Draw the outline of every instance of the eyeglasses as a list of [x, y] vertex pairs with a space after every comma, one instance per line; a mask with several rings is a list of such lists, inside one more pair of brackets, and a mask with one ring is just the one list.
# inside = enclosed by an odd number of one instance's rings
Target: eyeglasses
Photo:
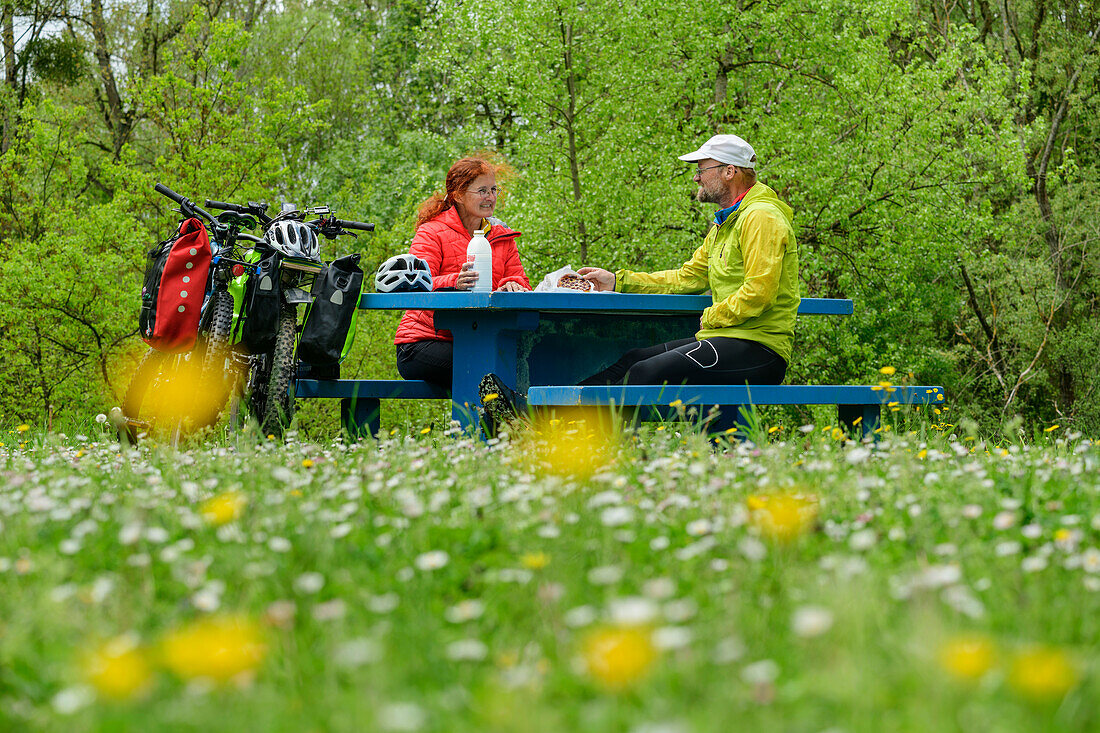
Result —
[[481, 188], [474, 190], [469, 191], [481, 197], [486, 197], [490, 195], [498, 196], [500, 192], [500, 188], [495, 186], [491, 188]]
[[721, 167], [726, 167], [731, 164], [723, 164], [719, 164], [707, 167], [701, 167], [696, 169], [693, 173], [693, 177], [699, 175], [708, 170]]

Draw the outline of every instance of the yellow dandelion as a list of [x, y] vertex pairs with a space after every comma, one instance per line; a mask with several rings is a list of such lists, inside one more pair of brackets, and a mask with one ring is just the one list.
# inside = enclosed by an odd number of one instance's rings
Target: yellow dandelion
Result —
[[1049, 433], [1059, 428], [1060, 426], [1059, 424], [1055, 424], [1045, 428], [1044, 427], [1044, 432]]
[[986, 636], [978, 634], [957, 636], [948, 640], [940, 646], [937, 656], [940, 665], [954, 678], [966, 681], [975, 681], [981, 678], [992, 668], [996, 661], [997, 651], [993, 641]]
[[658, 653], [648, 630], [636, 627], [603, 628], [594, 631], [585, 638], [581, 652], [588, 673], [601, 686], [612, 691], [621, 691], [631, 688], [646, 676], [657, 659]]
[[199, 511], [201, 516], [209, 525], [220, 526], [236, 520], [240, 517], [247, 503], [247, 497], [239, 492], [235, 491], [228, 491], [202, 502]]
[[781, 429], [781, 426], [771, 426], [768, 430], [768, 434], [773, 434], [777, 432]]
[[307, 458], [302, 460], [301, 464], [303, 468], [309, 469], [309, 468], [313, 467], [314, 463], [312, 459]]
[[523, 567], [533, 570], [539, 570], [545, 568], [550, 562], [550, 557], [547, 553], [541, 552], [526, 553], [521, 556], [520, 561]]
[[427, 427], [423, 429], [420, 432], [421, 435], [426, 435], [430, 433], [431, 431], [431, 427]]
[[16, 430], [21, 433], [27, 432], [30, 428], [31, 427], [27, 424], [19, 424], [21, 425], [17, 426]]
[[669, 407], [675, 408], [683, 405], [683, 403], [681, 399], [677, 399], [669, 403]]
[[521, 432], [518, 439], [522, 448], [539, 470], [549, 474], [583, 480], [587, 480], [599, 469], [611, 464], [614, 459], [614, 448], [619, 438], [617, 427], [609, 422], [610, 418], [593, 408], [574, 408], [566, 410], [559, 409], [559, 417], [548, 419], [536, 414], [529, 427]]
[[253, 672], [265, 658], [267, 648], [258, 625], [245, 617], [236, 615], [224, 615], [202, 618], [168, 634], [161, 643], [161, 656], [165, 666], [182, 679], [206, 678], [219, 682], [225, 682], [244, 674]]
[[150, 689], [153, 678], [153, 669], [139, 645], [134, 635], [124, 635], [110, 640], [96, 648], [86, 652], [81, 664], [84, 680], [104, 698], [115, 700], [126, 700], [139, 696]]
[[831, 436], [833, 440], [840, 441], [846, 437], [844, 431], [838, 427], [832, 429]]
[[918, 452], [917, 457], [922, 460], [926, 458], [928, 453], [926, 449], [923, 449]]
[[1077, 683], [1079, 678], [1077, 667], [1066, 652], [1060, 648], [1041, 645], [1035, 645], [1022, 650], [1014, 656], [1009, 670], [1008, 679], [1009, 685], [1019, 694], [1035, 702], [1056, 701], [1062, 699]]
[[897, 370], [894, 366], [884, 366], [879, 369], [879, 373], [880, 373], [886, 376], [891, 376], [895, 374]]
[[750, 514], [750, 521], [765, 537], [780, 543], [790, 543], [813, 529], [818, 515], [818, 504], [815, 497], [796, 494], [776, 493], [748, 497], [747, 504]]

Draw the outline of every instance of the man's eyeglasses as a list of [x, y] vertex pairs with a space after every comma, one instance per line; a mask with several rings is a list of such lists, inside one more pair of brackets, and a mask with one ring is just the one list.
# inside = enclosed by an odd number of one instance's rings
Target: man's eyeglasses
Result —
[[731, 164], [720, 164], [715, 165], [706, 167], [701, 167], [696, 169], [693, 173], [693, 177], [697, 175], [702, 175], [703, 172], [716, 168], [722, 167], [726, 167]]
[[490, 188], [481, 188], [470, 191], [473, 193], [481, 197], [485, 197], [490, 195], [498, 196], [501, 188], [494, 186]]

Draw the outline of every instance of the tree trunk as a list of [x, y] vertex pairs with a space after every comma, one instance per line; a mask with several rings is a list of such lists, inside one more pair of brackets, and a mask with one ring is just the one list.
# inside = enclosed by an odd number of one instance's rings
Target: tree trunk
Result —
[[[573, 35], [574, 29], [572, 25], [562, 22], [561, 27], [563, 42], [563, 59], [566, 76], [568, 103], [565, 115], [565, 122], [568, 144], [568, 154], [574, 202], [577, 211], [581, 211], [582, 192], [579, 169], [576, 134], [576, 109], [578, 96], [572, 51]], [[580, 240], [580, 258], [583, 263], [588, 260], [588, 236], [583, 211], [577, 225], [577, 229]]]

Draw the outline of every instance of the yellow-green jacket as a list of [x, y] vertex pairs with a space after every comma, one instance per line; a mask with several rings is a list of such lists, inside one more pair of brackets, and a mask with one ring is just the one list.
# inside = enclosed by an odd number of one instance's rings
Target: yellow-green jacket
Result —
[[758, 342], [773, 350], [789, 363], [791, 358], [794, 326], [799, 303], [798, 250], [792, 220], [793, 211], [770, 187], [758, 182], [745, 194], [737, 208], [721, 224], [715, 223], [691, 259], [678, 269], [649, 273], [620, 270], [616, 272], [616, 290], [623, 292], [690, 294], [711, 290], [713, 304], [702, 312], [701, 330], [695, 335], [699, 340], [717, 336], [741, 338]]

